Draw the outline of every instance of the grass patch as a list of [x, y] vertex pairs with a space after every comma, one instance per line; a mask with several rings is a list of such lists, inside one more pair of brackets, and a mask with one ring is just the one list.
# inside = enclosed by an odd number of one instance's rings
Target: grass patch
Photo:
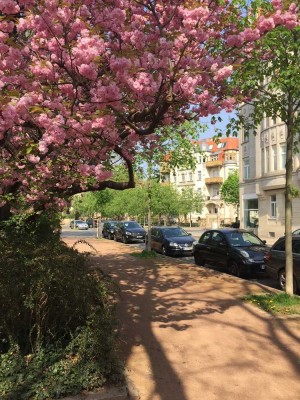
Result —
[[157, 253], [153, 251], [144, 250], [141, 252], [135, 252], [130, 254], [133, 256], [139, 258], [153, 258], [157, 257]]
[[268, 312], [273, 314], [290, 315], [300, 315], [300, 296], [291, 296], [285, 293], [276, 293], [272, 294], [250, 295], [246, 296], [242, 299], [256, 305], [262, 309]]

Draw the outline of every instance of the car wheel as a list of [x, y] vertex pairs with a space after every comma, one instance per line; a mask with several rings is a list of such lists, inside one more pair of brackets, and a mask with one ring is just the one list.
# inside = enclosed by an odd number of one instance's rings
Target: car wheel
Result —
[[[285, 291], [286, 287], [286, 278], [285, 271], [283, 268], [279, 273], [278, 281], [280, 286], [281, 290]], [[298, 290], [297, 283], [295, 279], [293, 279], [293, 290], [294, 294], [297, 294]]]
[[124, 244], [128, 244], [128, 240], [125, 235], [122, 235], [122, 241]]
[[117, 241], [118, 241], [117, 235], [114, 235], [114, 240]]
[[205, 262], [202, 256], [201, 256], [197, 253], [195, 253], [194, 256], [194, 260], [196, 265], [203, 266], [205, 265]]
[[239, 277], [243, 276], [242, 275], [241, 267], [236, 263], [238, 262], [232, 261], [230, 265], [230, 271], [232, 275]]

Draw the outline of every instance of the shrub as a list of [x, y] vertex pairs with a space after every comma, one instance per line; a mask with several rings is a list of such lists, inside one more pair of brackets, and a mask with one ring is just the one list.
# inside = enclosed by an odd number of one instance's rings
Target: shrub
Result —
[[115, 328], [113, 316], [114, 295], [110, 283], [105, 277], [89, 271], [87, 267], [87, 256], [67, 247], [59, 238], [59, 221], [55, 218], [50, 219], [46, 216], [29, 215], [22, 217], [15, 217], [8, 222], [2, 223], [0, 227], [0, 353], [0, 395], [1, 399], [44, 399], [57, 398], [63, 394], [76, 393], [82, 389], [101, 385], [112, 374], [118, 370], [114, 348], [115, 342]]

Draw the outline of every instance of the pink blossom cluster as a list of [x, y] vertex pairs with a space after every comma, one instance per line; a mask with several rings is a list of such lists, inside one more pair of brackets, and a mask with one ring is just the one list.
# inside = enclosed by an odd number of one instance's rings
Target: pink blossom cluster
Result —
[[15, 192], [29, 202], [43, 201], [50, 207], [52, 197], [54, 203], [61, 206], [65, 204], [61, 198], [75, 190], [95, 189], [111, 177], [112, 166], [116, 159], [121, 160], [127, 165], [134, 162], [135, 147], [139, 144], [147, 144], [147, 134], [151, 138], [157, 128], [175, 121], [179, 123], [192, 116], [200, 117], [219, 112], [223, 109], [230, 111], [235, 107], [235, 100], [226, 92], [227, 84], [235, 66], [253, 51], [254, 45], [265, 33], [281, 24], [290, 30], [298, 25], [297, 8], [293, 2], [287, 8], [282, 0], [272, 0], [273, 10], [261, 15], [246, 26], [238, 22], [243, 16], [243, 11], [229, 1], [211, 2], [204, 0], [193, 4], [163, 0], [138, 2], [127, 0], [71, 0], [64, 2], [57, 0], [0, 0], [0, 87], [1, 95], [0, 124], [0, 199], [1, 205]]

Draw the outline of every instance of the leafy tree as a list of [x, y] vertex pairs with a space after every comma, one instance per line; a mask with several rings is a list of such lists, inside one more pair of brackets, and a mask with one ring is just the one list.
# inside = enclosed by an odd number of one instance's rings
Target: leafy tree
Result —
[[[292, 205], [293, 189], [292, 185], [293, 157], [293, 151], [299, 151], [298, 145], [300, 136], [300, 83], [299, 79], [300, 69], [300, 28], [296, 26], [291, 19], [291, 30], [281, 26], [268, 33], [257, 45], [252, 55], [233, 79], [235, 87], [239, 87], [242, 95], [247, 95], [252, 108], [251, 114], [247, 118], [240, 116], [238, 123], [243, 124], [246, 134], [253, 133], [264, 117], [279, 118], [285, 124], [287, 133], [286, 142], [286, 173], [285, 196], [285, 212], [286, 288], [287, 293], [293, 294], [293, 268], [292, 245]], [[296, 10], [296, 6], [293, 2], [290, 6], [291, 11]], [[277, 1], [275, 7], [280, 7]]]
[[[65, 2], [58, 0], [10, 0], [0, 2], [0, 46], [1, 105], [0, 122], [0, 201], [2, 218], [8, 218], [11, 205], [17, 207], [20, 199], [38, 207], [64, 206], [63, 199], [77, 193], [112, 188], [121, 190], [135, 186], [133, 165], [137, 145], [146, 146], [153, 141], [155, 130], [172, 122], [176, 124], [234, 108], [234, 100], [227, 96], [227, 79], [253, 48], [253, 44], [273, 25], [268, 23], [274, 10], [268, 11], [265, 15], [247, 17], [243, 2], [219, 2], [201, 3], [193, 1], [165, 0], [122, 1], [84, 0]], [[112, 169], [120, 160], [127, 168], [127, 180], [120, 182], [112, 179]], [[280, 10], [272, 20], [290, 27], [293, 16]], [[156, 136], [154, 142], [160, 143]]]
[[220, 192], [221, 198], [224, 202], [228, 204], [233, 204], [236, 208], [237, 214], [238, 216], [239, 203], [240, 205], [239, 196], [239, 180], [238, 171], [236, 170], [232, 172], [224, 182], [221, 187]]
[[195, 191], [190, 187], [183, 189], [180, 196], [180, 200], [179, 213], [180, 215], [184, 215], [186, 217], [189, 213], [190, 217], [190, 224], [191, 222], [191, 213], [194, 212], [201, 213], [204, 205], [204, 201], [203, 196], [201, 192]]

